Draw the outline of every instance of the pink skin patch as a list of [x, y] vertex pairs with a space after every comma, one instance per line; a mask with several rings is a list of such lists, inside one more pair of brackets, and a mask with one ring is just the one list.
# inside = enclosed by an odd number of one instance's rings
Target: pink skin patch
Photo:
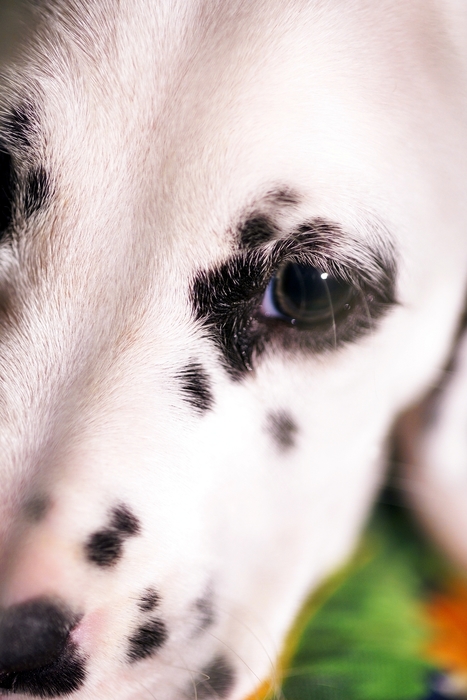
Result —
[[81, 649], [85, 652], [90, 653], [96, 639], [102, 638], [106, 625], [106, 615], [103, 610], [97, 609], [85, 615], [76, 627], [74, 627], [70, 634], [72, 641]]

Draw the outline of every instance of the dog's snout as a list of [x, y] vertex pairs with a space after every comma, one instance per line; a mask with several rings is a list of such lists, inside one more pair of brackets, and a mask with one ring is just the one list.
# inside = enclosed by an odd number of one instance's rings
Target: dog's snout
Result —
[[72, 617], [69, 612], [52, 601], [45, 599], [35, 599], [6, 609], [0, 612], [0, 673], [17, 672], [33, 670], [54, 662], [64, 650], [72, 624]]

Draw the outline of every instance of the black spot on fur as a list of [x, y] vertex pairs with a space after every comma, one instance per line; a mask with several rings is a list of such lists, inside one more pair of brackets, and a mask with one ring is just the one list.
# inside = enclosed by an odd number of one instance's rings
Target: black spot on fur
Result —
[[124, 540], [140, 533], [140, 523], [134, 514], [124, 505], [119, 505], [111, 511], [110, 523], [108, 527], [96, 532], [90, 536], [85, 546], [86, 559], [91, 562], [101, 567], [110, 567], [118, 562], [123, 553], [123, 544]]
[[[267, 247], [241, 250], [210, 270], [199, 272], [194, 280], [192, 298], [195, 317], [200, 321], [222, 354], [224, 366], [233, 379], [240, 379], [253, 369], [260, 356], [272, 346], [280, 353], [289, 352], [295, 356], [299, 353], [320, 353], [332, 351], [374, 330], [377, 322], [395, 303], [395, 263], [389, 252], [366, 246], [360, 241], [354, 241], [350, 234], [344, 234], [339, 225], [325, 220], [318, 219], [301, 226], [288, 238], [280, 238]], [[294, 262], [326, 272], [339, 282], [352, 287], [352, 295], [349, 303], [339, 311], [339, 316], [330, 315], [311, 327], [301, 328], [288, 319], [264, 317], [260, 309], [267, 285], [282, 264]]]
[[292, 417], [285, 411], [271, 413], [268, 417], [268, 422], [267, 426], [269, 431], [279, 448], [284, 451], [291, 449], [295, 444], [295, 440], [298, 430], [297, 426]]
[[14, 179], [14, 173], [12, 159], [10, 154], [0, 143], [0, 239], [11, 225], [13, 217], [14, 193], [15, 188]]
[[69, 694], [80, 689], [83, 685], [86, 677], [85, 664], [85, 659], [78, 653], [76, 645], [69, 641], [64, 650], [56, 660], [51, 663], [36, 669], [16, 672], [0, 670], [0, 689], [17, 693], [22, 693], [43, 698], [53, 698]]
[[235, 682], [235, 672], [230, 664], [223, 655], [219, 655], [205, 668], [201, 672], [199, 680], [196, 684], [196, 697], [201, 700], [209, 698], [223, 698], [227, 696], [232, 689]]
[[128, 657], [131, 663], [148, 657], [155, 653], [166, 641], [168, 636], [166, 626], [162, 620], [157, 618], [147, 622], [138, 628], [129, 640], [129, 646]]
[[263, 215], [257, 215], [249, 218], [241, 225], [239, 232], [241, 246], [245, 248], [254, 248], [269, 242], [277, 236], [278, 231], [269, 218]]
[[145, 592], [141, 597], [138, 603], [140, 610], [144, 612], [149, 612], [153, 610], [158, 606], [160, 601], [160, 597], [156, 590], [152, 588], [148, 588]]
[[36, 523], [41, 521], [45, 516], [50, 506], [50, 502], [47, 496], [38, 495], [26, 501], [24, 508], [24, 512], [26, 519], [32, 522]]
[[274, 204], [281, 207], [287, 207], [295, 206], [299, 204], [301, 199], [298, 193], [294, 191], [289, 188], [277, 188], [268, 194], [266, 199], [270, 201]]
[[123, 536], [127, 537], [139, 534], [141, 529], [139, 521], [133, 513], [124, 505], [120, 505], [112, 510], [111, 528], [117, 530]]
[[2, 121], [1, 127], [7, 137], [19, 148], [30, 148], [34, 129], [34, 123], [38, 120], [33, 106], [26, 103], [13, 109]]
[[27, 218], [45, 206], [50, 198], [51, 190], [49, 179], [44, 168], [39, 167], [32, 170], [28, 173], [25, 185], [24, 198], [24, 211]]
[[85, 546], [85, 551], [88, 561], [102, 568], [107, 568], [116, 564], [121, 557], [123, 552], [122, 541], [122, 536], [118, 531], [111, 529], [106, 529], [94, 533], [90, 537]]
[[196, 600], [195, 605], [198, 618], [198, 628], [201, 632], [214, 623], [215, 619], [212, 591], [209, 589], [202, 597]]
[[180, 372], [178, 376], [182, 383], [182, 390], [188, 402], [201, 413], [207, 411], [213, 406], [214, 398], [211, 389], [209, 377], [203, 367], [198, 363], [193, 362]]

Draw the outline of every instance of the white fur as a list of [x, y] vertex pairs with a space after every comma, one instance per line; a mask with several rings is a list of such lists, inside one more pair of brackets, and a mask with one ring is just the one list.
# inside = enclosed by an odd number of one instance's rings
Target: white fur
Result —
[[[56, 596], [84, 614], [74, 637], [89, 660], [87, 681], [76, 700], [178, 699], [188, 692], [199, 671], [218, 653], [226, 654], [237, 672], [230, 698], [241, 699], [271, 675], [285, 635], [305, 595], [349, 557], [383, 475], [386, 438], [397, 415], [434, 383], [451, 347], [467, 278], [467, 208], [466, 45], [460, 26], [467, 21], [465, 3], [439, 0], [268, 1], [218, 3], [213, 0], [56, 3], [35, 20], [30, 41], [6, 67], [4, 111], [26, 93], [41, 111], [40, 160], [48, 165], [56, 194], [50, 209], [23, 227], [13, 252], [5, 250], [1, 276], [19, 300], [21, 315], [4, 327], [0, 348], [1, 392], [2, 533], [6, 550], [1, 604], [5, 606], [43, 595]], [[378, 225], [395, 251], [399, 268], [396, 305], [365, 339], [319, 356], [266, 353], [250, 376], [235, 384], [223, 370], [218, 352], [193, 318], [188, 299], [194, 273], [224, 259], [233, 252], [232, 221], [277, 185], [299, 190], [303, 200], [287, 214], [289, 226], [320, 216], [336, 221], [358, 241], [372, 240]], [[111, 571], [97, 569], [84, 560], [82, 546], [89, 534], [103, 526], [108, 508], [120, 501], [130, 504], [142, 522], [142, 536], [127, 541], [123, 560]], [[155, 656], [131, 666], [125, 660], [125, 640], [140, 618], [134, 602], [144, 587], [155, 585], [162, 596], [160, 612], [169, 630], [169, 641]], [[183, 400], [173, 375], [193, 358], [202, 362], [213, 381], [215, 409], [200, 418]], [[264, 424], [267, 410], [289, 408], [299, 423], [298, 447], [283, 455], [274, 450]], [[43, 522], [17, 530], [21, 502], [37, 491], [51, 495], [53, 505]], [[217, 617], [214, 627], [199, 635], [192, 603], [211, 588]]]

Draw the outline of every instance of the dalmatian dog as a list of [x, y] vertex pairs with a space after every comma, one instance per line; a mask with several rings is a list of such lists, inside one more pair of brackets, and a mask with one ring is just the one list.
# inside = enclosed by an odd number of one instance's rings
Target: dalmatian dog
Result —
[[[274, 676], [283, 641], [305, 597], [349, 559], [383, 477], [389, 435], [397, 418], [436, 384], [459, 332], [467, 280], [467, 4], [459, 0], [32, 0], [21, 5], [18, 38], [2, 55], [0, 130], [0, 451], [0, 698], [71, 697], [80, 700], [183, 700], [219, 698], [243, 700]], [[430, 418], [407, 419], [410, 494], [430, 529], [458, 561], [467, 566], [466, 510], [467, 498], [467, 341], [461, 341], [445, 390]]]

